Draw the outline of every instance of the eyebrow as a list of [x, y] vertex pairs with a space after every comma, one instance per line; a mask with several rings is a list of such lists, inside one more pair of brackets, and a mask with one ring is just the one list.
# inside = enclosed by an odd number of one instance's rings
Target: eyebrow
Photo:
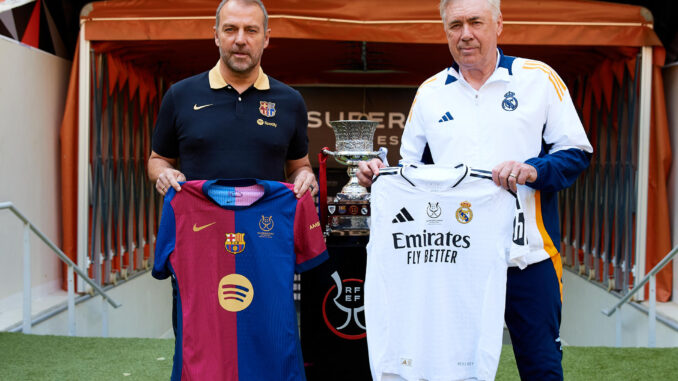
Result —
[[[239, 28], [239, 26], [235, 24], [224, 22], [221, 27], [222, 29], [228, 27], [232, 27]], [[244, 25], [244, 28], [248, 28], [261, 29], [261, 26], [260, 26], [256, 24], [251, 24], [253, 25]]]
[[[468, 22], [472, 22], [477, 21], [482, 19], [482, 16], [473, 16], [466, 19]], [[458, 23], [462, 23], [463, 22], [459, 19], [454, 19], [450, 21], [449, 24], [450, 25]]]

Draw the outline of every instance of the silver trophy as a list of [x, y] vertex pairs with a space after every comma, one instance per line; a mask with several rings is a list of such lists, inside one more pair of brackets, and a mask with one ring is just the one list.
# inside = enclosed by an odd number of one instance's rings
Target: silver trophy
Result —
[[336, 151], [323, 150], [324, 154], [334, 157], [337, 162], [348, 166], [347, 172], [349, 177], [349, 181], [336, 196], [333, 202], [328, 203], [329, 221], [328, 231], [338, 234], [361, 235], [369, 234], [369, 228], [368, 224], [370, 195], [366, 188], [360, 185], [356, 176], [359, 162], [377, 157], [380, 151], [373, 151], [373, 143], [374, 135], [378, 122], [366, 120], [340, 120], [330, 122], [335, 134], [336, 146]]

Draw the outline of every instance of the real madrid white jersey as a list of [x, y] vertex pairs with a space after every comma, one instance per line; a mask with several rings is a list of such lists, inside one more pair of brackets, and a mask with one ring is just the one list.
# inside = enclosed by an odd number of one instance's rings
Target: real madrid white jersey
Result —
[[527, 250], [524, 240], [524, 221], [517, 196], [493, 184], [489, 172], [471, 170], [463, 164], [454, 167], [427, 166], [380, 169], [380, 175], [372, 185], [371, 206], [371, 226], [365, 282], [365, 311], [369, 358], [374, 380], [381, 380], [383, 374], [395, 374], [407, 380], [447, 381], [472, 378], [491, 380], [495, 375], [501, 349], [507, 266], [512, 261], [524, 267]]
[[[420, 86], [410, 111], [402, 137], [401, 154], [403, 163], [420, 163], [427, 145], [434, 164], [451, 165], [462, 162], [473, 168], [491, 169], [505, 161], [512, 160], [532, 164], [539, 172], [538, 187], [523, 187], [521, 194], [527, 221], [527, 236], [530, 240], [531, 251], [527, 263], [535, 263], [557, 254], [557, 205], [554, 201], [542, 209], [543, 197], [540, 191], [554, 192], [565, 187], [564, 172], [569, 168], [589, 165], [582, 152], [593, 152], [565, 84], [555, 71], [547, 65], [538, 61], [506, 56], [499, 49], [496, 70], [478, 91], [468, 84], [455, 64], [431, 77]], [[581, 169], [574, 168], [574, 178]], [[540, 160], [546, 154], [551, 157]], [[565, 169], [557, 168], [561, 164]]]

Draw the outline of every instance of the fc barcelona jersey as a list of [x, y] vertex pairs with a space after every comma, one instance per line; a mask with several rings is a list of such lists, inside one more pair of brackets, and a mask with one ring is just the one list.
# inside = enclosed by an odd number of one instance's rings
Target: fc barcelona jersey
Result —
[[177, 332], [172, 380], [305, 380], [293, 298], [293, 274], [309, 269], [325, 260], [328, 256], [313, 202], [309, 193], [296, 200], [292, 184], [270, 181], [248, 180], [211, 180], [183, 182], [180, 193], [170, 189], [165, 198], [156, 247], [153, 276], [161, 280], [174, 275], [177, 285]]

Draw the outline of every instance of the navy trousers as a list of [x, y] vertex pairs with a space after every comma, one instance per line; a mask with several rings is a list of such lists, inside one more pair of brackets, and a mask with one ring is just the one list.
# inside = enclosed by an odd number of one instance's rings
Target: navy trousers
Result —
[[562, 268], [560, 257], [549, 259], [530, 265], [523, 270], [516, 267], [510, 267], [507, 276], [507, 289], [505, 315], [505, 321], [509, 331], [521, 380], [533, 381], [563, 380], [562, 359], [562, 350], [559, 333], [561, 318], [562, 300], [561, 296]]

